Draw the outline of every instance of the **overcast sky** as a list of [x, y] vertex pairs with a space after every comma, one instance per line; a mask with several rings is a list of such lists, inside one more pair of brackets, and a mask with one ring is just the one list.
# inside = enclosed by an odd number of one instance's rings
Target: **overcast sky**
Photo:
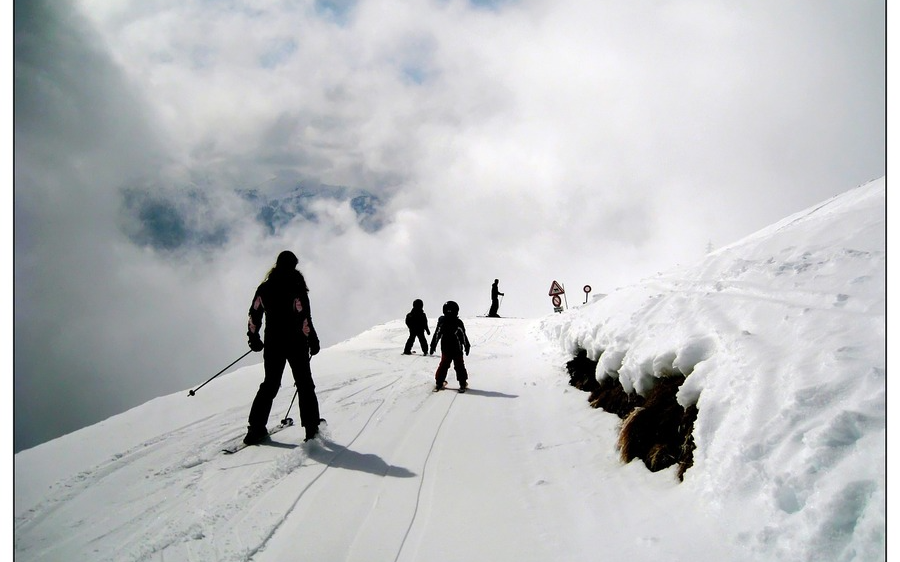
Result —
[[[566, 285], [568, 305], [583, 303], [585, 283], [601, 294], [700, 257], [791, 214], [885, 174], [885, 4], [881, 1], [763, 0], [751, 2], [630, 0], [283, 0], [14, 0], [14, 307], [15, 450], [24, 449], [159, 396], [195, 387], [246, 351], [246, 314], [255, 288], [282, 249], [294, 250], [309, 284], [315, 323], [324, 345], [335, 344], [374, 325], [403, 316], [420, 297], [433, 324], [444, 300], [458, 300], [463, 317], [487, 313], [493, 279], [505, 294], [500, 315], [533, 317], [553, 312], [548, 291], [554, 279]], [[274, 229], [262, 223], [247, 190], [275, 199], [301, 185], [339, 187], [373, 196], [377, 221], [364, 225], [349, 200], [324, 196], [307, 199], [315, 218], [300, 215]]]

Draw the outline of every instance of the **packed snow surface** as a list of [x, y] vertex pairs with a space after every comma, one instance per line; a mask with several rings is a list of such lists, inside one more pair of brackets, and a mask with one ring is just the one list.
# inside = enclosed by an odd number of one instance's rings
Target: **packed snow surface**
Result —
[[[286, 428], [266, 444], [224, 456], [221, 446], [243, 434], [250, 405], [263, 373], [260, 363], [221, 376], [191, 397], [185, 392], [162, 397], [100, 423], [15, 455], [15, 557], [16, 561], [237, 560], [276, 561], [678, 561], [877, 561], [886, 559], [885, 186], [883, 178], [850, 191], [708, 255], [701, 263], [664, 273], [580, 307], [539, 319], [483, 318], [464, 316], [471, 343], [469, 393], [457, 394], [452, 369], [448, 391], [432, 393], [437, 357], [400, 355], [408, 332], [401, 320], [392, 321], [324, 350], [311, 360], [322, 413], [327, 420], [322, 437], [305, 444], [300, 426]], [[697, 404], [694, 463], [680, 484], [673, 467], [653, 474], [638, 460], [623, 465], [615, 449], [619, 418], [588, 406], [585, 394], [569, 386], [564, 364], [581, 348], [598, 361], [597, 377], [615, 377], [626, 390], [645, 393], [660, 376], [688, 375], [677, 397], [683, 405]], [[272, 427], [287, 414], [293, 392], [288, 371], [270, 418]], [[432, 329], [441, 303], [425, 303]]]

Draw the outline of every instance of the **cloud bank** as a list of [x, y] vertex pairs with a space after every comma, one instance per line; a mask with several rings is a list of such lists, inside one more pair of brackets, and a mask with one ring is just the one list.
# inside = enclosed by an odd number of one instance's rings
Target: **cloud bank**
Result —
[[[885, 8], [883, 2], [726, 5], [705, 1], [658, 2], [381, 0], [241, 2], [77, 0], [62, 2], [16, 0], [14, 7], [15, 49], [15, 449], [19, 451], [152, 398], [197, 385], [244, 352], [246, 311], [253, 291], [280, 250], [293, 249], [310, 284], [315, 323], [326, 346], [403, 315], [418, 297], [433, 318], [447, 298], [460, 302], [463, 315], [485, 314], [494, 277], [505, 294], [501, 315], [536, 316], [553, 312], [547, 292], [553, 279], [566, 284], [569, 306], [584, 301], [583, 284], [603, 293], [705, 254], [807, 206], [885, 174]], [[632, 263], [628, 270], [606, 268], [605, 263]]]

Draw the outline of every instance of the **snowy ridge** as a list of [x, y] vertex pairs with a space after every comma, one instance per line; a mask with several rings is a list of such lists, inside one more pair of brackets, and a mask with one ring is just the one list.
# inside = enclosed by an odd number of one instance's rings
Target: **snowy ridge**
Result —
[[676, 372], [690, 375], [678, 394], [681, 405], [698, 404], [695, 464], [684, 481], [730, 518], [754, 504], [753, 517], [735, 519], [736, 537], [762, 555], [780, 560], [875, 560], [884, 555], [886, 389], [885, 370], [885, 184], [883, 178], [794, 215], [735, 244], [711, 254], [696, 267], [683, 268], [617, 292], [566, 317], [547, 319], [543, 325], [571, 353], [584, 348], [598, 363], [598, 377], [617, 377], [624, 389], [645, 393], [656, 379]]
[[[701, 263], [649, 279], [587, 305], [541, 319], [465, 318], [471, 344], [469, 393], [432, 393], [435, 358], [400, 355], [408, 332], [399, 318], [322, 351], [312, 362], [322, 414], [328, 421], [321, 438], [304, 444], [302, 427], [285, 428], [270, 443], [223, 456], [221, 445], [243, 433], [251, 400], [262, 377], [261, 363], [225, 374], [190, 398], [184, 392], [162, 397], [105, 421], [15, 455], [15, 557], [17, 561], [257, 560], [378, 561], [724, 560], [735, 561], [885, 561], [885, 311], [884, 180], [879, 180], [711, 254]], [[597, 376], [617, 378], [625, 388], [645, 392], [659, 376], [688, 374], [679, 394], [681, 404], [697, 404], [694, 463], [680, 484], [671, 469], [651, 474], [639, 460], [623, 466], [615, 449], [619, 418], [587, 407], [584, 393], [569, 387], [563, 365], [580, 348], [599, 360]], [[293, 394], [288, 373], [269, 420], [272, 426], [284, 416]]]

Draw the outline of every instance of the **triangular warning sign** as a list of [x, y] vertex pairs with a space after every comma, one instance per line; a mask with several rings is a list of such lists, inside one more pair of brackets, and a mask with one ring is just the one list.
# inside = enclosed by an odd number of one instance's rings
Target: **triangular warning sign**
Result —
[[557, 281], [553, 280], [549, 293], [549, 296], [554, 296], [566, 293], [565, 292], [561, 285]]

